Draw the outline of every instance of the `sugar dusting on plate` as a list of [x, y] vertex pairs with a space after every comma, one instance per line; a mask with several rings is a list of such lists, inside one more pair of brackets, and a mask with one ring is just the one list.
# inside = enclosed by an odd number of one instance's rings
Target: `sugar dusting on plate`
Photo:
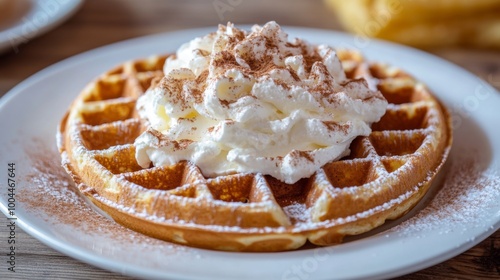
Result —
[[500, 197], [500, 178], [498, 174], [492, 171], [487, 171], [481, 170], [481, 163], [477, 158], [476, 153], [464, 151], [460, 155], [450, 159], [451, 164], [445, 176], [442, 187], [429, 204], [414, 216], [391, 229], [390, 232], [396, 232], [400, 235], [417, 235], [421, 232], [429, 230], [438, 230], [439, 234], [445, 234], [458, 228], [463, 231], [472, 228], [494, 229], [492, 225], [485, 225], [484, 218], [490, 216], [491, 209], [498, 209], [498, 205]]
[[[186, 252], [188, 247], [151, 238], [126, 228], [93, 211], [84, 198], [80, 196], [72, 181], [61, 166], [59, 154], [55, 151], [46, 147], [39, 141], [36, 147], [27, 151], [32, 161], [32, 170], [25, 178], [26, 184], [30, 186], [23, 189], [19, 197], [32, 211], [44, 213], [45, 219], [55, 224], [63, 224], [81, 230], [90, 235], [104, 235], [116, 241], [146, 246], [152, 245], [156, 248], [162, 246], [169, 251]], [[442, 187], [432, 200], [420, 211], [414, 216], [390, 229], [385, 233], [396, 233], [403, 236], [417, 236], [419, 232], [423, 232], [427, 230], [437, 230], [444, 234], [458, 224], [463, 225], [463, 229], [484, 226], [481, 217], [490, 212], [489, 207], [498, 208], [498, 200], [500, 196], [500, 178], [498, 174], [490, 173], [480, 170], [478, 160], [473, 153], [462, 153], [462, 156], [451, 158], [451, 164], [446, 173]], [[291, 205], [283, 209], [299, 222], [303, 222], [304, 218], [297, 213], [304, 213], [303, 205]]]
[[[101, 236], [100, 240], [109, 240], [125, 244], [130, 250], [132, 246], [139, 247], [143, 246], [148, 249], [150, 254], [154, 253], [149, 249], [153, 248], [158, 252], [167, 254], [192, 253], [190, 248], [149, 237], [124, 227], [94, 211], [86, 200], [79, 193], [72, 180], [62, 167], [59, 154], [54, 150], [43, 145], [41, 141], [34, 141], [35, 146], [25, 152], [30, 156], [31, 164], [30, 170], [23, 179], [24, 186], [18, 195], [19, 201], [25, 204], [28, 211], [32, 212], [49, 223], [55, 225], [59, 228], [66, 226], [66, 230], [75, 230], [83, 232], [86, 236], [78, 236], [79, 239], [87, 238], [94, 251], [96, 246], [107, 247], [104, 242], [100, 245], [92, 241], [97, 236]], [[114, 254], [119, 254], [116, 245], [112, 250]]]

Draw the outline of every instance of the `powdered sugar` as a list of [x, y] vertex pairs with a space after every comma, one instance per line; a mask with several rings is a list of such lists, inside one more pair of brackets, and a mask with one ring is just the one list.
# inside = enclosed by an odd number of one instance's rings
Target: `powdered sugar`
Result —
[[283, 208], [286, 214], [292, 219], [298, 222], [302, 223], [306, 223], [310, 220], [310, 216], [309, 209], [306, 208], [305, 204], [293, 203]]
[[410, 219], [391, 229], [391, 232], [396, 232], [402, 235], [414, 235], [419, 232], [430, 230], [439, 230], [439, 233], [445, 234], [452, 230], [459, 228], [464, 231], [471, 228], [480, 227], [489, 228], [490, 226], [484, 224], [484, 218], [491, 215], [491, 209], [497, 209], [500, 196], [500, 177], [495, 172], [487, 172], [480, 170], [478, 160], [473, 157], [462, 156], [453, 159], [450, 167], [447, 173], [442, 187], [429, 204], [416, 215]]
[[[86, 201], [81, 197], [60, 165], [59, 158], [56, 152], [43, 147], [32, 148], [30, 154], [32, 161], [32, 170], [24, 180], [31, 186], [22, 190], [19, 198], [33, 210], [42, 214], [48, 222], [85, 232], [89, 237], [110, 238], [115, 242], [147, 246], [163, 247], [170, 252], [174, 251], [185, 252], [187, 247], [176, 245], [147, 237], [141, 234], [125, 228], [108, 219], [94, 212]], [[446, 171], [444, 184], [431, 202], [416, 215], [386, 232], [388, 234], [395, 233], [402, 236], [421, 236], [420, 232], [425, 232], [429, 230], [437, 230], [444, 234], [458, 225], [466, 225], [461, 228], [480, 227], [491, 228], [491, 224], [485, 225], [483, 217], [499, 206], [497, 205], [500, 195], [500, 178], [497, 174], [487, 173], [474, 166], [478, 166], [477, 159], [469, 155], [451, 159], [451, 165]], [[283, 208], [288, 217], [293, 220], [297, 231], [310, 230], [318, 226], [324, 226], [330, 223], [341, 224], [350, 222], [372, 212], [387, 208], [395, 201], [391, 201], [386, 205], [382, 205], [378, 208], [353, 216], [315, 224], [310, 221], [310, 213], [304, 204], [292, 204]], [[287, 227], [254, 229], [250, 230], [237, 227], [222, 227], [218, 230], [229, 232], [243, 232], [281, 233], [287, 231]], [[179, 222], [177, 221], [158, 221], [159, 217], [148, 217], [154, 218], [156, 222]], [[439, 188], [439, 184], [432, 187]], [[397, 199], [405, 199], [405, 196]], [[200, 225], [191, 224], [195, 227]]]

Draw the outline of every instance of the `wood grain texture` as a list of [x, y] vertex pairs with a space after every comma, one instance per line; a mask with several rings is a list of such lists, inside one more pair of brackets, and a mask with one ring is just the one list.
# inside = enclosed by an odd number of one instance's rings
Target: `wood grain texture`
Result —
[[[300, 26], [339, 30], [343, 30], [332, 13], [326, 9], [321, 1], [295, 0], [251, 0], [231, 1], [237, 6], [219, 15], [213, 4], [218, 1], [229, 2], [225, 0], [194, 0], [174, 1], [146, 0], [142, 1], [126, 0], [87, 0], [77, 14], [60, 27], [40, 37], [20, 46], [18, 50], [0, 55], [0, 96], [31, 75], [54, 63], [71, 56], [94, 48], [133, 37], [188, 28], [212, 26], [229, 21], [239, 24], [265, 23], [270, 20], [275, 20], [281, 25]], [[132, 279], [91, 266], [65, 256], [41, 243], [18, 228], [16, 233], [18, 261], [18, 271], [15, 275], [6, 273], [3, 268], [0, 272], [0, 279]], [[425, 279], [500, 279], [500, 231], [497, 232], [471, 249], [449, 260], [421, 271], [397, 278], [414, 280]], [[472, 72], [500, 90], [500, 51], [453, 48], [427, 50]], [[5, 255], [7, 249], [4, 242], [8, 233], [6, 225], [7, 221], [0, 217], [0, 255]]]

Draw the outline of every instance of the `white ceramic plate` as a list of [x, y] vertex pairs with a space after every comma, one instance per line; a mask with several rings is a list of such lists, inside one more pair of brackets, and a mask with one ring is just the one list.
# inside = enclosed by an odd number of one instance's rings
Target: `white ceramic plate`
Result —
[[26, 43], [30, 40], [54, 28], [63, 22], [76, 12], [83, 2], [82, 0], [8, 0], [12, 2], [3, 7], [0, 7], [0, 53], [4, 52], [10, 49], [16, 51], [19, 45]]
[[[500, 132], [496, 115], [500, 106], [500, 95], [490, 86], [471, 74], [447, 62], [423, 52], [393, 44], [353, 37], [349, 35], [328, 31], [290, 27], [284, 29], [293, 37], [302, 37], [312, 42], [329, 44], [334, 46], [358, 48], [369, 58], [387, 62], [402, 67], [426, 83], [451, 110], [455, 126], [455, 140], [449, 161], [441, 176], [443, 184], [434, 184], [431, 193], [437, 193], [433, 200], [426, 199], [403, 219], [389, 222], [381, 228], [359, 238], [350, 238], [347, 243], [325, 248], [310, 248], [291, 252], [269, 253], [230, 253], [190, 248], [152, 239], [123, 228], [89, 210], [64, 179], [57, 179], [62, 174], [55, 145], [55, 131], [60, 119], [71, 102], [91, 79], [123, 61], [159, 53], [172, 52], [181, 44], [195, 37], [211, 32], [214, 28], [181, 31], [129, 40], [84, 53], [58, 63], [34, 75], [11, 90], [0, 102], [0, 153], [0, 208], [7, 215], [7, 163], [16, 163], [16, 207], [17, 223], [27, 232], [47, 245], [75, 258], [102, 268], [138, 277], [151, 278], [199, 279], [325, 279], [388, 278], [416, 271], [441, 262], [465, 251], [496, 231], [500, 225], [500, 179], [491, 173], [498, 168], [500, 156]], [[42, 163], [35, 158], [43, 153], [49, 160]], [[472, 166], [477, 166], [477, 171], [468, 170]], [[46, 178], [52, 183], [43, 183]]]

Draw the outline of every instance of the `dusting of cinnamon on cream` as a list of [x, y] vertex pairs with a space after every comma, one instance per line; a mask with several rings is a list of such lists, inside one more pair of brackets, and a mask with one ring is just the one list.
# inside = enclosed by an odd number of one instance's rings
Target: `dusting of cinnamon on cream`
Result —
[[386, 110], [387, 102], [378, 90], [372, 90], [364, 79], [348, 79], [334, 49], [325, 45], [316, 45], [297, 38], [290, 39], [277, 23], [270, 22], [262, 26], [254, 26], [251, 31], [240, 30], [232, 24], [220, 25], [216, 32], [195, 39], [181, 46], [174, 56], [167, 58], [164, 68], [165, 75], [160, 84], [148, 90], [137, 102], [137, 111], [150, 128], [135, 140], [137, 162], [143, 167], [171, 165], [183, 160], [192, 161], [206, 177], [246, 172], [270, 175], [287, 183], [292, 183], [311, 176], [314, 172], [327, 163], [344, 157], [352, 140], [358, 136], [367, 136], [371, 132], [370, 125], [379, 120]]

